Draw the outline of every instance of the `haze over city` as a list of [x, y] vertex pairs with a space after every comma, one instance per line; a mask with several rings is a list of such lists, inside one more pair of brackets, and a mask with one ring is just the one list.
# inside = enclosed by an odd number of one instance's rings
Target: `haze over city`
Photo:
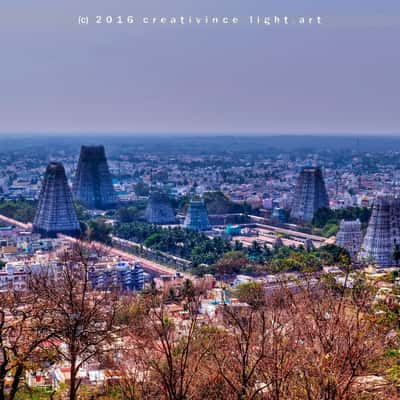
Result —
[[400, 64], [400, 2], [396, 0], [66, 0], [2, 1], [0, 18], [0, 400], [400, 400]]
[[[161, 1], [101, 0], [71, 1], [54, 4], [51, 0], [27, 1], [22, 3], [7, 1], [1, 6], [0, 25], [0, 45], [2, 49], [2, 63], [0, 109], [1, 132], [81, 133], [86, 132], [152, 133], [167, 134], [172, 133], [267, 133], [396, 134], [400, 133], [399, 84], [400, 56], [398, 50], [400, 3], [396, 0], [338, 0], [334, 2], [304, 0], [202, 1], [175, 0]], [[195, 27], [104, 25], [78, 26], [78, 15], [132, 15], [171, 15], [301, 15], [322, 16], [322, 26], [294, 27], [207, 26]]]
[[[42, 400], [86, 399], [123, 400], [130, 398], [162, 400], [192, 399], [263, 400], [268, 396], [288, 400], [324, 397], [333, 400], [364, 400], [367, 391], [369, 400], [399, 399], [399, 339], [397, 330], [400, 312], [400, 137], [318, 136], [227, 136], [9, 135], [0, 137], [0, 337], [3, 343], [0, 358], [0, 396], [25, 400], [35, 395]], [[169, 391], [189, 394], [176, 396]], [[328, 395], [334, 390], [338, 397]]]

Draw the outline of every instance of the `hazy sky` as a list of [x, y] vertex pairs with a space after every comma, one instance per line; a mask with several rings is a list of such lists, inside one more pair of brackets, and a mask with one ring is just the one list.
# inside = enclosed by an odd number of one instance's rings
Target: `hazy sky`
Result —
[[[272, 133], [400, 133], [400, 0], [52, 0], [1, 0], [0, 10], [0, 132], [81, 132]], [[276, 27], [250, 26], [244, 23], [239, 26], [186, 26], [100, 25], [78, 26], [77, 15], [189, 16], [239, 16], [244, 22], [249, 15], [274, 16], [322, 16], [323, 25], [316, 27]]]

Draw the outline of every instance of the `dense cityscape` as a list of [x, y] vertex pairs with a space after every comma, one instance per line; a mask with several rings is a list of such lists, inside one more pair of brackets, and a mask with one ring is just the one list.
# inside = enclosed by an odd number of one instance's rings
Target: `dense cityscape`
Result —
[[268, 137], [140, 138], [107, 137], [29, 138], [4, 141], [0, 151], [0, 333], [0, 399], [163, 399], [174, 400], [203, 399], [397, 399], [400, 391], [399, 315], [400, 311], [400, 140], [372, 138]]

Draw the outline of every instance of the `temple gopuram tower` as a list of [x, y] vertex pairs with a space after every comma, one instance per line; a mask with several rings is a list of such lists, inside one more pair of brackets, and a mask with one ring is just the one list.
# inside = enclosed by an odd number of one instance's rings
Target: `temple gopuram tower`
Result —
[[322, 172], [320, 167], [306, 167], [301, 170], [296, 186], [292, 204], [291, 217], [292, 219], [304, 222], [310, 222], [313, 218], [316, 211], [324, 207], [329, 207], [329, 202]]
[[359, 219], [353, 221], [341, 221], [339, 230], [336, 237], [336, 244], [342, 247], [347, 250], [352, 260], [356, 260], [363, 240], [363, 236], [361, 227], [361, 223]]
[[113, 187], [112, 180], [105, 154], [104, 146], [82, 146], [75, 178], [73, 185], [73, 192], [75, 199], [79, 201], [86, 207], [90, 209], [106, 209], [115, 208], [118, 202], [116, 194]]
[[146, 221], [152, 224], [172, 224], [176, 222], [176, 220], [174, 212], [167, 194], [160, 190], [153, 190], [150, 195], [149, 199], [145, 213], [145, 217]]
[[184, 227], [187, 229], [199, 231], [203, 231], [210, 230], [211, 226], [209, 222], [207, 210], [205, 205], [203, 201], [199, 200], [192, 200], [189, 205], [186, 217], [184, 223]]
[[70, 188], [66, 176], [64, 167], [61, 163], [53, 162], [47, 166], [39, 197], [39, 201], [33, 224], [33, 231], [39, 233], [44, 237], [57, 237], [58, 233], [76, 237], [80, 236], [81, 232], [73, 202]]
[[388, 267], [396, 265], [393, 255], [396, 245], [400, 245], [400, 199], [389, 195], [380, 195], [375, 199], [372, 213], [364, 240], [359, 255], [359, 260], [365, 262], [373, 261], [378, 267]]

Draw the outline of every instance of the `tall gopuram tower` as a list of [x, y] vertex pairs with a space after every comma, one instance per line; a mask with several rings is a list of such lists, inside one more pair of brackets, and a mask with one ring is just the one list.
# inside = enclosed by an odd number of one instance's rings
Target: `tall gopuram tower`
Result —
[[207, 210], [205, 205], [203, 201], [199, 200], [192, 200], [189, 205], [186, 217], [184, 223], [184, 227], [191, 230], [202, 231], [208, 230], [212, 227], [209, 222]]
[[373, 261], [377, 266], [384, 267], [395, 266], [396, 264], [393, 255], [396, 245], [400, 245], [400, 199], [389, 195], [379, 195], [374, 202], [372, 214], [369, 223], [366, 234], [363, 241], [359, 255], [359, 260], [364, 262]]
[[329, 207], [329, 202], [322, 172], [320, 167], [306, 167], [301, 170], [295, 190], [292, 204], [291, 217], [292, 219], [304, 222], [311, 222], [316, 211], [324, 207]]
[[73, 185], [73, 192], [75, 199], [79, 201], [86, 207], [90, 209], [108, 209], [116, 207], [118, 200], [113, 187], [111, 175], [109, 171], [107, 160], [105, 154], [104, 146], [82, 146], [75, 178]]
[[39, 200], [37, 209], [33, 224], [33, 231], [39, 233], [44, 237], [56, 237], [58, 233], [64, 234], [77, 237], [81, 234], [80, 226], [77, 217], [72, 198], [71, 190], [70, 190], [63, 165], [61, 163], [51, 162], [47, 167], [39, 196]]
[[167, 194], [163, 191], [154, 189], [151, 193], [149, 199], [145, 213], [145, 218], [149, 223], [154, 224], [171, 224], [176, 222], [176, 220], [174, 212]]
[[336, 239], [336, 244], [342, 247], [347, 250], [352, 260], [356, 260], [363, 240], [363, 236], [361, 227], [361, 223], [359, 219], [353, 221], [346, 221], [342, 220], [340, 224], [340, 228], [337, 234]]

